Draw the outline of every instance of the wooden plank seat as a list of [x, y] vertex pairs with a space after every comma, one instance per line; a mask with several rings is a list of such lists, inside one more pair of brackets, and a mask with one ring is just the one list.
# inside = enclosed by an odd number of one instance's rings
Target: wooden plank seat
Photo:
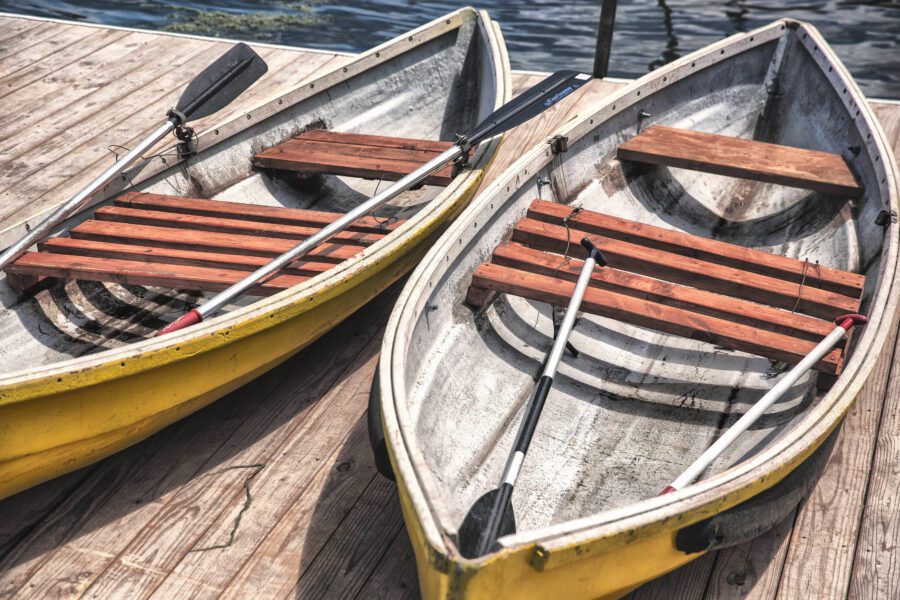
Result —
[[[23, 289], [44, 278], [77, 279], [169, 287], [203, 291], [220, 291], [287, 250], [342, 215], [337, 213], [141, 193], [125, 193], [114, 204], [95, 211], [94, 218], [77, 225], [64, 236], [50, 238], [38, 245], [38, 252], [27, 252], [6, 269], [10, 284]], [[251, 294], [268, 295], [292, 286], [321, 273], [354, 256], [398, 227], [403, 221], [363, 217], [348, 229], [252, 290]]]
[[779, 145], [751, 140], [655, 125], [650, 127], [618, 147], [617, 157], [622, 160], [676, 167], [797, 187], [852, 198], [860, 197], [863, 191], [844, 159], [838, 154]]
[[[336, 132], [324, 130], [309, 130], [287, 141], [256, 154], [253, 161], [257, 167], [285, 170], [306, 174], [322, 173], [394, 181], [408, 174], [453, 145], [452, 142], [426, 140]], [[447, 186], [453, 178], [453, 166], [449, 165], [425, 179], [425, 184]]]
[[[586, 253], [578, 242], [586, 234], [609, 259], [609, 266], [595, 270], [581, 309], [587, 312], [668, 333], [699, 340], [789, 363], [796, 363], [833, 329], [833, 318], [859, 310], [865, 277], [858, 274], [815, 266], [802, 261], [589, 211], [576, 211], [569, 206], [536, 200], [514, 229], [511, 238], [498, 246], [490, 261], [476, 268], [466, 302], [481, 307], [496, 293], [506, 293], [565, 307], [572, 293]], [[842, 346], [829, 353], [816, 368], [824, 373], [838, 374], [842, 363]], [[563, 257], [568, 245], [569, 259]]]

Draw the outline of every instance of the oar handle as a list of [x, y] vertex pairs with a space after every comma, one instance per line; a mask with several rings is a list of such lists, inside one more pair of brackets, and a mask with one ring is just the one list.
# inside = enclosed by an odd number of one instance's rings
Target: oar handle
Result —
[[727, 430], [679, 476], [659, 494], [662, 495], [679, 490], [696, 480], [732, 443], [754, 423], [799, 380], [802, 375], [812, 368], [836, 345], [853, 326], [865, 324], [867, 320], [865, 316], [857, 314], [847, 314], [835, 319], [836, 327], [806, 356]]

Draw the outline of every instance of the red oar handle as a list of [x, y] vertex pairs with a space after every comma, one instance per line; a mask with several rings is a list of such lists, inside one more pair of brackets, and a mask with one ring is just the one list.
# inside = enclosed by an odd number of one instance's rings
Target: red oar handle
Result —
[[863, 315], [854, 313], [842, 315], [834, 320], [835, 324], [846, 330], [850, 330], [853, 326], [867, 323], [867, 318]]
[[161, 336], [201, 322], [203, 319], [202, 315], [196, 309], [192, 309], [168, 325], [161, 329], [156, 333], [155, 337]]

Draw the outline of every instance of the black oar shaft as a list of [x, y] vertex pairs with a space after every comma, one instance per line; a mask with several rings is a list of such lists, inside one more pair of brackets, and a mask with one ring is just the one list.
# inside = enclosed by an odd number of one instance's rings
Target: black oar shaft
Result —
[[512, 451], [509, 456], [504, 470], [503, 479], [496, 495], [487, 523], [480, 536], [477, 548], [477, 556], [482, 556], [490, 551], [496, 540], [505, 514], [509, 507], [513, 490], [529, 447], [532, 440], [545, 403], [553, 384], [553, 380], [586, 290], [590, 282], [592, 272], [596, 264], [606, 265], [606, 260], [588, 238], [583, 238], [582, 245], [589, 251], [568, 306], [565, 317], [544, 366], [542, 374], [527, 406], [524, 419], [520, 425]]

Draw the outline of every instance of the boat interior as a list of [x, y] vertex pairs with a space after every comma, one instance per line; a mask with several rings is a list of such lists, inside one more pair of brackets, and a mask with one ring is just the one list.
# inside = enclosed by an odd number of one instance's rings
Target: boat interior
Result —
[[[655, 497], [835, 326], [834, 319], [848, 313], [870, 313], [887, 291], [880, 289], [885, 217], [890, 201], [873, 135], [841, 78], [804, 29], [780, 25], [655, 72], [536, 151], [453, 231], [460, 238], [427, 270], [406, 332], [397, 417], [414, 465], [441, 528], [453, 537], [478, 497], [497, 486], [523, 412], [587, 253], [578, 242], [588, 235], [610, 264], [596, 268], [512, 498], [518, 533], [500, 541], [507, 546], [538, 538], [551, 527]], [[751, 457], [774, 442], [819, 403], [861, 342], [856, 332], [825, 357], [704, 473], [705, 478]]]
[[[0, 278], [0, 335], [6, 341], [0, 349], [0, 375], [116, 347], [152, 337], [158, 329], [266, 263], [452, 145], [456, 135], [466, 132], [496, 107], [496, 70], [482, 21], [473, 10], [465, 10], [415, 36], [404, 37], [364, 60], [263, 106], [221, 127], [222, 142], [219, 129], [203, 133], [199, 152], [124, 191], [65, 224], [59, 232], [11, 264]], [[444, 191], [463, 168], [452, 164], [403, 194], [225, 308], [226, 312], [328, 273], [398, 229]], [[147, 160], [157, 164], [176, 152], [171, 148]], [[475, 165], [483, 153], [476, 147], [468, 159]]]

